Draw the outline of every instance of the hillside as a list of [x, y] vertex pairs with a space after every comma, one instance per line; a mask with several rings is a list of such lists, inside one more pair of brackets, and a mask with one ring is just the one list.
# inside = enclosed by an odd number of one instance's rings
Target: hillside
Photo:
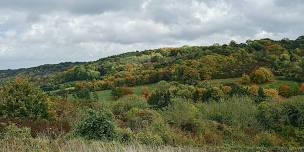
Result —
[[13, 143], [17, 144], [16, 148], [25, 147], [29, 151], [37, 151], [41, 146], [50, 149], [77, 149], [77, 145], [81, 145], [84, 151], [102, 146], [106, 149], [125, 148], [131, 147], [149, 149], [167, 149], [174, 152], [178, 146], [187, 151], [199, 151], [205, 149], [217, 151], [284, 151], [301, 149], [304, 145], [304, 35], [294, 40], [285, 39], [277, 41], [269, 39], [249, 40], [244, 43], [239, 44], [233, 41], [223, 45], [215, 44], [211, 46], [186, 46], [175, 48], [163, 48], [138, 52], [131, 52], [104, 58], [96, 61], [79, 63], [64, 63], [17, 70], [0, 70], [0, 122], [0, 144], [6, 147]]
[[[4, 70], [0, 71], [0, 79], [18, 75], [18, 74], [32, 77], [42, 85], [59, 85], [79, 81], [88, 81], [96, 83], [106, 83], [110, 85], [120, 86], [125, 85], [137, 85], [157, 82], [161, 80], [178, 81], [185, 83], [192, 84], [196, 81], [212, 79], [219, 79], [235, 77], [239, 77], [243, 74], [248, 73], [257, 67], [264, 66], [271, 69], [276, 76], [283, 76], [288, 79], [293, 79], [299, 81], [303, 81], [302, 72], [303, 74], [303, 59], [304, 37], [302, 36], [294, 40], [283, 39], [279, 41], [275, 41], [268, 39], [249, 41], [245, 43], [237, 44], [232, 41], [229, 45], [198, 46], [185, 46], [178, 48], [164, 48], [152, 50], [148, 50], [141, 52], [132, 52], [110, 57], [104, 58], [97, 61], [85, 63], [64, 63], [52, 65], [46, 65], [28, 69], [8, 70]], [[43, 77], [43, 82], [39, 79]], [[95, 88], [101, 90], [105, 88]]]

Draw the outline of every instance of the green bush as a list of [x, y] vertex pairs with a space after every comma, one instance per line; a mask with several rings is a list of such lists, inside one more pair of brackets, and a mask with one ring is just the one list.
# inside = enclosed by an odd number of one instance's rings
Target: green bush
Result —
[[210, 87], [212, 88], [208, 88], [206, 92], [204, 93], [202, 98], [204, 102], [208, 101], [212, 101], [213, 100], [217, 101], [224, 97], [225, 95], [222, 89], [218, 87]]
[[231, 89], [229, 93], [230, 96], [249, 96], [251, 94], [249, 88], [247, 87], [242, 86], [238, 84], [232, 83], [227, 85], [231, 87]]
[[251, 73], [250, 78], [252, 82], [260, 84], [272, 81], [274, 79], [274, 75], [272, 74], [271, 70], [268, 69], [263, 67], [261, 67]]
[[283, 84], [279, 87], [278, 92], [279, 90], [279, 95], [284, 96], [282, 97], [287, 97], [287, 98], [292, 96], [296, 96], [296, 95], [300, 94], [299, 87], [300, 86], [295, 85]]
[[153, 124], [156, 123], [163, 123], [163, 121], [160, 115], [160, 114], [153, 110], [148, 109], [144, 109], [132, 108], [127, 114], [127, 126], [133, 130], [136, 131], [148, 128], [149, 127]]
[[147, 132], [140, 132], [135, 135], [136, 140], [140, 143], [142, 144], [153, 145], [161, 145], [163, 144], [163, 140], [162, 140], [161, 136], [158, 135], [150, 132], [145, 131]]
[[125, 118], [125, 116], [129, 110], [133, 109], [131, 108], [136, 108], [143, 109], [148, 108], [149, 105], [147, 103], [144, 98], [134, 95], [130, 95], [132, 96], [126, 96], [118, 100], [113, 104], [112, 109], [113, 114], [119, 118]]
[[34, 119], [43, 118], [49, 118], [48, 107], [48, 97], [37, 87], [32, 84], [26, 80], [22, 78], [17, 78], [14, 80], [4, 84], [0, 89], [0, 116], [7, 117], [14, 117], [12, 118], [21, 117], [25, 117]]
[[171, 104], [171, 98], [170, 94], [171, 95], [169, 91], [167, 90], [156, 90], [156, 92], [152, 93], [150, 97], [149, 97], [147, 102], [149, 102], [147, 103], [155, 108], [162, 108], [166, 107]]
[[282, 129], [282, 127], [287, 126], [300, 127], [298, 128], [304, 127], [304, 101], [303, 103], [304, 97], [302, 96], [297, 96], [292, 98], [283, 101], [279, 103], [272, 103], [264, 102], [259, 105], [257, 119], [258, 117], [259, 122], [264, 128], [265, 129], [271, 129], [276, 130], [278, 131]]
[[111, 113], [108, 112], [104, 110], [98, 110], [89, 109], [86, 114], [84, 118], [79, 122], [77, 124], [74, 129], [74, 135], [82, 137], [87, 139], [106, 140], [112, 140], [116, 137], [116, 133], [114, 124], [113, 122]]
[[184, 131], [194, 133], [199, 133], [201, 132], [200, 127], [200, 119], [201, 115], [199, 109], [194, 105], [189, 102], [182, 99], [174, 99], [174, 100], [170, 106], [165, 110], [162, 113], [162, 114], [164, 118], [167, 122], [169, 124], [172, 126], [179, 128]]
[[90, 100], [91, 98], [91, 93], [90, 89], [86, 88], [78, 90], [74, 95], [73, 93], [74, 98], [79, 99], [83, 99]]
[[251, 83], [251, 80], [249, 75], [245, 74], [243, 74], [240, 81], [241, 83], [242, 84], [247, 85]]

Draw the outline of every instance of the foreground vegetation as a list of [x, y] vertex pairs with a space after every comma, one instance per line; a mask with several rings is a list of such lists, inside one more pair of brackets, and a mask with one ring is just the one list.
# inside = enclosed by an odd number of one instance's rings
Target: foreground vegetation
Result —
[[304, 145], [304, 65], [304, 36], [294, 40], [287, 40], [275, 41], [268, 39], [249, 41], [244, 44], [238, 44], [232, 41], [229, 45], [215, 45], [207, 47], [194, 47], [186, 46], [179, 48], [168, 48], [129, 53], [98, 60], [94, 62], [56, 65], [49, 72], [44, 66], [16, 71], [1, 71], [0, 100], [0, 150], [7, 151], [237, 151], [289, 151], [301, 150]]

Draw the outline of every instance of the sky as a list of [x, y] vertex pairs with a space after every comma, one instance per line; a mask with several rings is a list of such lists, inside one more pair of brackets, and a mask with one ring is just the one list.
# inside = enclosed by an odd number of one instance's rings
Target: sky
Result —
[[174, 47], [186, 45], [210, 45], [216, 43], [227, 43], [231, 41], [244, 42], [249, 39], [271, 38], [278, 40], [284, 38], [296, 39], [299, 35], [304, 35], [304, 0], [298, 0], [124, 0], [120, 1], [116, 0], [0, 0], [0, 69], [12, 69], [30, 67], [45, 64], [51, 64], [63, 62], [88, 61], [96, 60], [100, 58], [131, 51], [143, 50], [164, 47]]

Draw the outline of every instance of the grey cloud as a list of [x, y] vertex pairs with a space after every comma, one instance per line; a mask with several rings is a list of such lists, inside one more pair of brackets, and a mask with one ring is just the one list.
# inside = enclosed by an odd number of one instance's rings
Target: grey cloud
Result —
[[128, 51], [141, 50], [160, 47], [188, 45], [203, 45], [215, 43], [225, 43], [231, 40], [236, 40], [240, 42], [249, 39], [268, 37], [276, 39], [280, 39], [285, 37], [294, 38], [304, 33], [304, 22], [303, 18], [304, 10], [304, 2], [301, 0], [288, 1], [282, 0], [265, 0], [261, 1], [251, 0], [127, 0], [123, 1], [105, 0], [11, 0], [4, 0], [0, 2], [0, 69], [11, 68], [26, 67], [38, 65], [46, 63], [56, 63], [64, 61], [82, 61], [95, 60], [99, 58]]
[[142, 0], [131, 0], [120, 2], [121, 1], [109, 0], [4, 0], [0, 1], [0, 7], [3, 8], [7, 9], [7, 8], [18, 11], [30, 11], [42, 13], [45, 13], [49, 11], [68, 11], [74, 13], [82, 13], [86, 14], [97, 13], [102, 13], [106, 11], [111, 11], [127, 9], [133, 9], [138, 8], [141, 4]]

